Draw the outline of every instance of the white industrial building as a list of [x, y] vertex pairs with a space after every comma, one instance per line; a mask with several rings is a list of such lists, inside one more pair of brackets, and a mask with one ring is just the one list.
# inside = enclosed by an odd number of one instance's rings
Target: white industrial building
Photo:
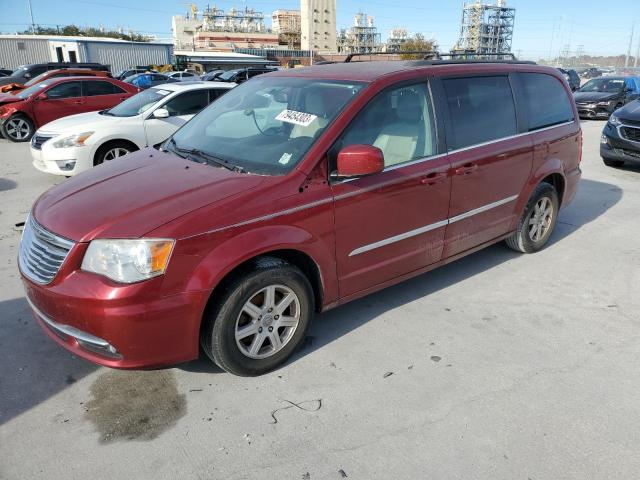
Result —
[[151, 42], [130, 42], [123, 40], [98, 37], [85, 37], [34, 35], [0, 35], [0, 68], [13, 69], [21, 65], [36, 63], [53, 62], [92, 62], [110, 65], [113, 72], [139, 65], [160, 65], [172, 63], [172, 51], [173, 47], [171, 43]]
[[337, 52], [336, 23], [336, 0], [301, 0], [301, 46], [302, 50], [310, 50], [320, 54], [333, 53]]

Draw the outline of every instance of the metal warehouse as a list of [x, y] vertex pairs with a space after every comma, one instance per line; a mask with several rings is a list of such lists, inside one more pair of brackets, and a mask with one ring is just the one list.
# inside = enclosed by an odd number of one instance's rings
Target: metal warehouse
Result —
[[0, 68], [12, 69], [25, 64], [62, 61], [95, 62], [110, 65], [113, 72], [138, 65], [165, 64], [172, 64], [172, 44], [157, 42], [131, 42], [110, 38], [32, 35], [0, 35]]

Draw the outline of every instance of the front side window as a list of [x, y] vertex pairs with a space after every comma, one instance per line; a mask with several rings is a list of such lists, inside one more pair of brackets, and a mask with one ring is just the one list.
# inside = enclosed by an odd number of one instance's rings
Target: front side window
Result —
[[207, 90], [195, 90], [182, 93], [168, 101], [162, 108], [164, 108], [168, 111], [170, 116], [189, 115], [196, 114], [205, 107], [209, 103]]
[[443, 80], [444, 87], [450, 116], [450, 123], [447, 136], [448, 150], [454, 150], [507, 137], [517, 133], [517, 128], [515, 106], [508, 76], [483, 76], [481, 77], [453, 78]]
[[186, 149], [195, 150], [226, 164], [238, 167], [248, 172], [269, 175], [279, 175], [287, 173], [299, 163], [309, 149], [330, 124], [363, 87], [361, 82], [259, 76], [253, 80], [231, 90], [204, 110], [174, 134], [171, 140], [164, 147], [181, 156]]
[[342, 135], [337, 145], [332, 150], [336, 153], [340, 149], [350, 145], [363, 144], [378, 147], [383, 152], [385, 167], [396, 165], [416, 159], [428, 157], [437, 153], [436, 137], [431, 104], [426, 84], [422, 83], [414, 85], [391, 89], [378, 94], [358, 115]]
[[562, 84], [554, 77], [549, 75], [536, 73], [520, 73], [519, 75], [525, 99], [525, 103], [528, 114], [528, 130], [531, 131], [571, 121], [574, 119], [573, 109], [569, 98]]
[[47, 91], [46, 93], [49, 99], [62, 99], [80, 97], [81, 95], [81, 87], [80, 82], [74, 81], [63, 83], [54, 86]]

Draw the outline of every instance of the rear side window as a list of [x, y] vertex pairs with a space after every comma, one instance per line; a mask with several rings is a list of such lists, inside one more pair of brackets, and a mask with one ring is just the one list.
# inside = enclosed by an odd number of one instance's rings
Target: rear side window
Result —
[[46, 91], [48, 98], [53, 99], [59, 99], [81, 97], [81, 87], [80, 82], [74, 81], [62, 83], [55, 86]]
[[114, 90], [114, 87], [111, 83], [102, 81], [93, 81], [89, 82], [84, 82], [84, 96], [91, 96], [108, 95], [116, 93]]
[[504, 76], [467, 77], [466, 78], [444, 79], [443, 83], [451, 121], [447, 136], [448, 150], [454, 150], [514, 135], [517, 133], [517, 126], [514, 100], [508, 77]]
[[181, 94], [167, 102], [164, 106], [168, 111], [171, 116], [196, 114], [206, 106], [207, 106], [209, 102], [207, 90], [195, 90], [187, 92]]
[[574, 120], [574, 116], [571, 101], [559, 80], [550, 75], [535, 73], [519, 73], [526, 107], [528, 115], [528, 130], [531, 131], [567, 122]]

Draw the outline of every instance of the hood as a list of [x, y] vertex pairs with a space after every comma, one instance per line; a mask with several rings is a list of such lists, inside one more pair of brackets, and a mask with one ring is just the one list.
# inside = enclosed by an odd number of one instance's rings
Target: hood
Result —
[[14, 95], [10, 93], [0, 93], [0, 104], [5, 104], [15, 102], [23, 101], [23, 99], [19, 98]]
[[615, 111], [615, 116], [622, 120], [627, 120], [635, 123], [640, 122], [640, 100], [636, 100], [629, 103], [623, 107]]
[[83, 131], [93, 131], [107, 124], [112, 125], [120, 121], [134, 118], [132, 117], [118, 117], [102, 115], [98, 112], [88, 112], [67, 116], [53, 121], [40, 128], [39, 132], [46, 133], [52, 133], [59, 134], [69, 130], [74, 132]]
[[575, 102], [595, 102], [606, 101], [618, 98], [620, 95], [620, 93], [602, 92], [578, 92], [580, 91], [574, 93], [574, 98]]
[[151, 148], [147, 148], [112, 162], [108, 162], [70, 179], [44, 193], [35, 203], [32, 213], [36, 221], [52, 232], [75, 241], [89, 241], [95, 238], [138, 238], [162, 225], [197, 209], [239, 194], [248, 194], [264, 181], [264, 177], [233, 172], [219, 167], [195, 163]]

